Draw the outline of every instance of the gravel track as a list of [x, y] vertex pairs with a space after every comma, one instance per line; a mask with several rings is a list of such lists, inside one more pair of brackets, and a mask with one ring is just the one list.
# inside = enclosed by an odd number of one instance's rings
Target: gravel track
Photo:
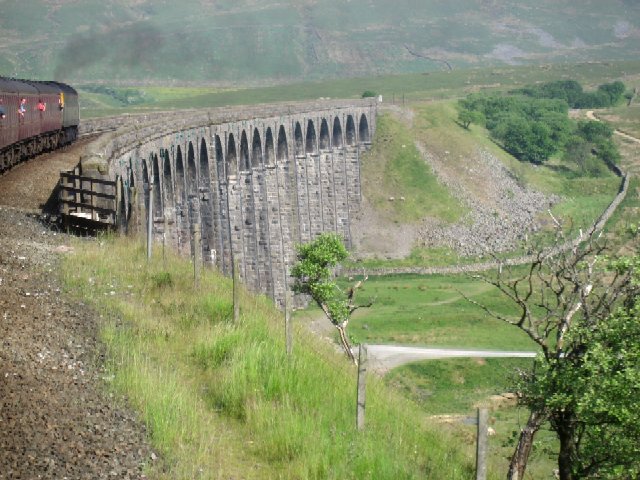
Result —
[[89, 308], [66, 297], [56, 275], [61, 255], [70, 254], [69, 237], [42, 223], [41, 209], [47, 209], [61, 170], [68, 170], [75, 166], [84, 143], [80, 142], [62, 151], [43, 155], [12, 170], [0, 178], [0, 479], [143, 479], [145, 467], [157, 458], [147, 443], [145, 428], [132, 412], [123, 407], [125, 401], [110, 394], [105, 387], [104, 354], [98, 336], [99, 316]]

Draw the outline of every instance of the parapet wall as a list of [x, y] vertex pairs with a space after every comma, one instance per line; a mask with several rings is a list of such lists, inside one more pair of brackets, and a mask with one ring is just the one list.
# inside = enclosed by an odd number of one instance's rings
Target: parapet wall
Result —
[[[368, 146], [375, 130], [376, 104], [368, 101], [331, 101], [200, 111], [187, 111], [131, 117], [117, 130], [104, 135], [96, 141], [82, 161], [83, 174], [95, 175], [117, 181], [118, 224], [122, 230], [145, 231], [149, 211], [153, 216], [152, 231], [156, 241], [165, 241], [184, 254], [193, 254], [194, 245], [192, 233], [196, 224], [200, 225], [202, 236], [202, 259], [230, 274], [234, 260], [244, 282], [254, 291], [266, 294], [282, 305], [289, 285], [289, 270], [295, 260], [295, 245], [311, 240], [322, 232], [336, 232], [343, 236], [347, 245], [351, 243], [351, 219], [360, 206], [360, 156]], [[82, 126], [84, 132], [116, 128], [123, 119], [102, 119]]]

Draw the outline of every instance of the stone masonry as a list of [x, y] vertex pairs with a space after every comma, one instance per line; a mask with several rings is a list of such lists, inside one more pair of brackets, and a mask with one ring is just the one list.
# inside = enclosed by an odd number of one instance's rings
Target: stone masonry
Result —
[[290, 284], [289, 271], [295, 260], [295, 245], [309, 241], [324, 232], [338, 232], [349, 247], [351, 243], [350, 220], [360, 205], [360, 153], [369, 146], [375, 127], [377, 105], [370, 101], [320, 102], [233, 109], [182, 112], [151, 116], [133, 116], [124, 124], [108, 119], [83, 127], [88, 131], [119, 127], [96, 142], [80, 163], [83, 173], [117, 181], [118, 225], [121, 230], [146, 233], [148, 212], [153, 211], [153, 238], [159, 243], [162, 239], [184, 255], [193, 255], [192, 231], [196, 223], [201, 225], [203, 260], [229, 274], [235, 261], [243, 281], [252, 291], [272, 296], [281, 307]]

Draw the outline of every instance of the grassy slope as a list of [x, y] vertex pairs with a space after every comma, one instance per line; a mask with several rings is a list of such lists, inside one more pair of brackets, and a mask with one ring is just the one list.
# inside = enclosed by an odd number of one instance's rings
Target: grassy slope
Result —
[[[478, 407], [489, 407], [489, 424], [495, 433], [489, 439], [489, 453], [488, 457], [489, 471], [506, 473], [508, 466], [508, 460], [512, 454], [516, 436], [525, 424], [528, 414], [525, 408], [514, 407], [513, 401], [502, 395], [510, 391], [517, 369], [530, 368], [531, 360], [521, 359], [476, 359], [458, 359], [424, 362], [400, 367], [389, 374], [385, 379], [388, 384], [401, 390], [442, 423], [443, 427], [463, 443], [474, 437], [476, 426], [472, 424]], [[553, 433], [543, 427], [536, 436], [527, 470], [527, 479], [549, 479], [555, 466], [549, 454], [558, 447]]]
[[472, 445], [455, 445], [413, 405], [371, 377], [368, 385], [367, 428], [362, 434], [354, 430], [355, 369], [327, 345], [317, 343], [305, 330], [296, 332], [294, 357], [286, 358], [279, 315], [266, 299], [243, 296], [240, 323], [232, 323], [231, 289], [228, 280], [208, 271], [198, 288], [194, 288], [192, 268], [187, 261], [170, 258], [165, 263], [158, 255], [147, 265], [144, 249], [135, 239], [106, 239], [96, 242], [77, 242], [75, 254], [66, 258], [63, 271], [69, 293], [101, 310], [105, 318], [103, 337], [107, 345], [112, 386], [141, 411], [155, 445], [164, 453], [166, 471], [149, 472], [156, 478], [240, 478], [255, 479], [292, 478], [327, 479], [470, 478]]
[[[439, 183], [415, 146], [412, 134], [405, 124], [387, 114], [377, 118], [376, 136], [372, 150], [368, 152], [362, 162], [363, 192], [377, 211], [386, 219], [404, 223], [416, 222], [426, 216], [435, 217], [446, 222], [456, 221], [466, 211], [458, 201]], [[394, 197], [396, 201], [390, 202], [389, 197]]]

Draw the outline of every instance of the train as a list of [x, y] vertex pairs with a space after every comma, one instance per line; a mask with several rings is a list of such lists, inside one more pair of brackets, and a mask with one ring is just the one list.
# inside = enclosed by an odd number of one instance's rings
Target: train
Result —
[[42, 153], [70, 144], [77, 139], [80, 118], [78, 93], [74, 88], [64, 83], [53, 81], [35, 81], [0, 77], [0, 174], [18, 163]]

